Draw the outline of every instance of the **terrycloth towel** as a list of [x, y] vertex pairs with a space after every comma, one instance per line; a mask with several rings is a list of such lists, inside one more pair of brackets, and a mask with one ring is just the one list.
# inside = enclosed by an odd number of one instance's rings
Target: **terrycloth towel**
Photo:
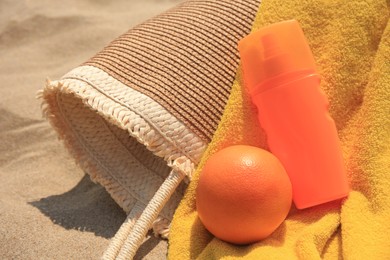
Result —
[[336, 203], [329, 203], [303, 210], [292, 208], [285, 222], [268, 238], [260, 242], [246, 246], [235, 246], [217, 239], [205, 230], [198, 217], [195, 206], [195, 191], [199, 174], [206, 160], [214, 153], [224, 147], [235, 144], [246, 144], [267, 148], [266, 138], [257, 121], [256, 111], [243, 87], [242, 74], [239, 68], [227, 106], [217, 130], [204, 155], [184, 198], [174, 216], [170, 235], [169, 258], [173, 260], [180, 259], [236, 259], [241, 257], [249, 259], [389, 259], [390, 255], [390, 36], [389, 7], [387, 1], [285, 1], [263, 0], [252, 29], [256, 30], [266, 25], [284, 20], [297, 19], [301, 25], [311, 47], [322, 78], [321, 86], [328, 96], [330, 103], [330, 113], [336, 123], [343, 150], [343, 154], [352, 190], [348, 198], [344, 200], [341, 207]]
[[112, 42], [104, 49], [82, 65], [69, 72], [59, 80], [49, 82], [42, 92], [44, 112], [76, 160], [92, 179], [104, 186], [114, 199], [128, 214], [128, 218], [113, 240], [104, 257], [109, 260], [119, 256], [130, 258], [142, 242], [146, 233], [152, 226], [155, 232], [166, 238], [170, 220], [186, 186], [181, 180], [185, 177], [189, 178], [217, 127], [230, 93], [239, 59], [236, 47], [238, 40], [249, 32], [260, 1], [244, 0], [237, 1], [221, 0], [204, 1], [192, 0], [184, 3], [132, 29]]

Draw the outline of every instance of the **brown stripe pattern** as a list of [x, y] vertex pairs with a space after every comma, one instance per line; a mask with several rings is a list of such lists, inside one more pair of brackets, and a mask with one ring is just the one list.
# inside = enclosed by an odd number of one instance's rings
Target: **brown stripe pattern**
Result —
[[216, 129], [227, 101], [239, 62], [237, 47], [237, 42], [249, 32], [260, 2], [259, 0], [208, 0], [194, 0], [185, 2], [170, 10], [130, 30], [115, 40], [84, 64], [98, 67], [126, 85], [152, 98], [166, 109], [204, 140], [208, 142]]

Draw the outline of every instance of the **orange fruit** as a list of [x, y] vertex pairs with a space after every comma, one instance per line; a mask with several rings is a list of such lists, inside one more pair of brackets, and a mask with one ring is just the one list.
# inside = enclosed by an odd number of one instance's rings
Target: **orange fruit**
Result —
[[262, 240], [271, 234], [285, 219], [291, 206], [292, 198], [292, 190], [289, 178], [280, 162], [274, 155], [267, 151], [256, 147], [244, 145], [234, 145], [221, 150], [211, 156], [205, 164], [199, 177], [199, 181], [196, 190], [196, 205], [199, 217], [204, 226], [216, 237], [222, 240], [236, 244], [246, 244]]

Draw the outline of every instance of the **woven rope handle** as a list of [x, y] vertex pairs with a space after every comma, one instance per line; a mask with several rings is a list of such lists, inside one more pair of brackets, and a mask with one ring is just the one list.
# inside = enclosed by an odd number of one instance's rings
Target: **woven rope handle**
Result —
[[133, 259], [138, 249], [142, 243], [148, 231], [152, 227], [152, 223], [157, 219], [158, 215], [171, 196], [185, 176], [183, 173], [172, 170], [144, 210], [139, 218], [135, 222], [130, 220], [134, 217], [129, 215], [111, 242], [108, 248], [101, 259], [107, 260], [118, 259], [124, 260]]
[[137, 219], [140, 215], [142, 211], [141, 205], [137, 203], [129, 213], [126, 219], [119, 229], [114, 237], [110, 242], [110, 243], [103, 256], [102, 255], [102, 259], [115, 259], [124, 243], [129, 235], [135, 223], [136, 217]]

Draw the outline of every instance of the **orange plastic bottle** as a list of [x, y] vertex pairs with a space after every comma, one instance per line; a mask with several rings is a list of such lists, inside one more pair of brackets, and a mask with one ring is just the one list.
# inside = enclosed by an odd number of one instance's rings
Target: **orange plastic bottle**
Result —
[[284, 166], [291, 180], [293, 191], [293, 199], [297, 208], [302, 209], [345, 197], [349, 192], [349, 188], [342, 157], [340, 144], [335, 124], [328, 112], [328, 103], [326, 95], [320, 88], [320, 77], [316, 72], [314, 59], [309, 46], [297, 21], [291, 20], [268, 26], [250, 34], [240, 41], [238, 46], [242, 62], [245, 83], [254, 103], [258, 109], [258, 115], [261, 125], [266, 132], [269, 146], [272, 153], [277, 156]]

